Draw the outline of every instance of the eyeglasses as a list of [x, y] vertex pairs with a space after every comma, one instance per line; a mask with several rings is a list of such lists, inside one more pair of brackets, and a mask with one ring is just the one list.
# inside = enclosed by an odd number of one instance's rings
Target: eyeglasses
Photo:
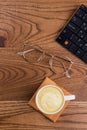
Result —
[[[68, 57], [63, 57], [55, 54], [51, 54], [50, 52], [44, 50], [39, 46], [38, 45], [34, 46], [29, 46], [29, 48], [25, 49], [26, 45], [26, 43], [23, 47], [23, 48], [20, 52], [19, 50], [17, 54], [22, 56], [23, 57], [25, 61], [30, 62], [32, 64], [38, 65], [36, 64], [40, 63], [38, 64], [42, 63], [44, 65], [48, 64], [49, 67], [51, 71], [55, 73], [56, 74], [60, 73], [61, 72], [57, 72], [57, 67], [59, 66], [62, 70], [63, 68], [63, 70], [62, 74], [66, 76], [68, 78], [72, 77], [71, 76], [70, 71], [72, 67], [73, 63], [73, 61]], [[68, 64], [68, 65], [67, 67], [65, 62], [69, 63]]]

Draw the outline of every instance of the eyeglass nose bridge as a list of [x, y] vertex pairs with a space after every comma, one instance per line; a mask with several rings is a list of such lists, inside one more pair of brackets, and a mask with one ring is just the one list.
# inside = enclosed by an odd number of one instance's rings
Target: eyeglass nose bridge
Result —
[[42, 51], [42, 55], [37, 59], [37, 63], [38, 62], [42, 61], [45, 57], [46, 52], [44, 51]]

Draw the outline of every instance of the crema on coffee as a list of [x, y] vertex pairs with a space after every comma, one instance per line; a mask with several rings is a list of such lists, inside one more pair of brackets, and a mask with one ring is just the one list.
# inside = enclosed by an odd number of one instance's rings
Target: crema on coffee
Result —
[[54, 87], [53, 85], [49, 85], [47, 86], [46, 86], [41, 89], [40, 90], [38, 93], [36, 103], [37, 101], [37, 104], [39, 108], [42, 112], [50, 114], [53, 113], [57, 112], [63, 105], [64, 103], [64, 96], [60, 89], [57, 88], [59, 87]]

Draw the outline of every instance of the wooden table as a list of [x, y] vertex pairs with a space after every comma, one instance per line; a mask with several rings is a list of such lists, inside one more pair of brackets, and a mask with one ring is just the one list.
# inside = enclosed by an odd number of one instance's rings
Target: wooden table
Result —
[[[59, 31], [70, 17], [78, 6], [82, 3], [87, 4], [87, 0], [48, 0], [50, 1], [44, 0], [0, 0], [0, 36], [6, 37], [5, 47], [0, 48], [0, 130], [75, 130], [80, 129], [78, 130], [83, 130], [87, 129], [87, 65], [84, 63], [58, 44], [56, 43], [55, 39]], [[45, 118], [44, 116], [37, 112], [28, 105], [27, 106], [28, 101], [46, 76], [58, 83], [73, 94], [77, 95], [76, 96], [76, 100], [71, 102], [65, 110], [58, 121], [54, 123]], [[32, 43], [32, 45], [36, 45], [36, 44], [40, 46], [47, 51], [54, 52], [57, 54], [64, 55], [70, 57], [74, 62], [74, 64], [71, 73], [72, 74], [70, 80], [63, 75], [54, 74], [49, 68], [48, 66], [34, 65], [25, 61], [22, 57], [17, 54], [20, 49], [24, 42]]]

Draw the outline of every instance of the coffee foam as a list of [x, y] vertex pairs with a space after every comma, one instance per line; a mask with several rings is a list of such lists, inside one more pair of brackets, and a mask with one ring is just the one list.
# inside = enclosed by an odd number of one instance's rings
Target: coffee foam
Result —
[[64, 97], [62, 93], [58, 88], [51, 85], [47, 86], [49, 87], [43, 87], [43, 88], [40, 92], [39, 90], [38, 97], [38, 101], [37, 99], [38, 103], [38, 104], [40, 108], [43, 112], [49, 113], [53, 113], [59, 110], [63, 104], [64, 102]]

